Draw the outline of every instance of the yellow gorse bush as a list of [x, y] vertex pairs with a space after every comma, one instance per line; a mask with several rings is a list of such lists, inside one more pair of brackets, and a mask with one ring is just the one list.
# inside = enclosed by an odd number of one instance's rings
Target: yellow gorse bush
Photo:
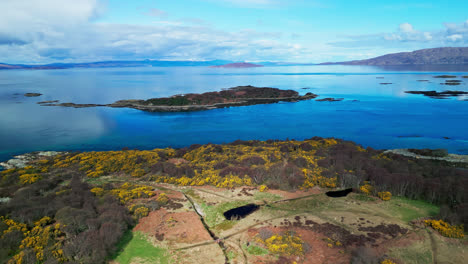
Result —
[[149, 213], [149, 208], [143, 206], [141, 207], [137, 207], [139, 208], [135, 209], [133, 213], [135, 218], [138, 219], [143, 218], [141, 217], [146, 217]]
[[89, 190], [97, 196], [102, 196], [104, 193], [104, 189], [100, 187], [94, 187], [96, 188], [91, 188], [93, 189]]
[[378, 192], [378, 196], [381, 200], [386, 201], [390, 200], [392, 196], [392, 194], [391, 193], [387, 191], [388, 192]]
[[44, 249], [48, 249], [52, 251], [53, 257], [60, 263], [67, 261], [63, 254], [61, 239], [65, 234], [60, 230], [62, 226], [59, 224], [53, 224], [53, 220], [49, 217], [44, 217], [34, 223], [34, 227], [29, 230], [25, 224], [17, 223], [10, 219], [6, 219], [2, 217], [1, 220], [10, 227], [9, 229], [4, 231], [5, 234], [14, 230], [22, 231], [23, 238], [19, 247], [20, 251], [7, 262], [10, 264], [19, 264], [23, 263], [24, 254], [24, 250], [29, 248], [33, 250], [38, 261], [40, 262], [44, 261]]
[[265, 185], [260, 185], [258, 188], [259, 191], [262, 192], [269, 190], [267, 189], [269, 188]]
[[42, 177], [38, 174], [32, 173], [34, 174], [23, 174], [19, 176], [20, 182], [22, 184], [31, 184], [37, 181]]
[[[53, 167], [59, 168], [68, 167], [73, 164], [78, 165], [80, 170], [85, 171], [88, 177], [97, 177], [117, 172], [124, 172], [130, 174], [135, 177], [143, 176], [146, 172], [141, 167], [142, 163], [152, 164], [157, 162], [160, 158], [157, 152], [162, 150], [156, 149], [154, 150], [145, 150], [141, 151], [137, 150], [115, 151], [95, 152], [86, 152], [70, 156], [63, 157], [59, 156], [55, 158]], [[168, 151], [168, 153], [173, 153], [173, 149], [172, 151]]]
[[126, 203], [131, 200], [141, 198], [147, 198], [151, 197], [155, 195], [151, 186], [142, 185], [129, 183], [127, 182], [118, 188], [111, 190], [110, 193], [111, 194], [119, 199], [121, 203], [125, 204]]
[[371, 185], [367, 182], [366, 181], [364, 185], [360, 187], [360, 191], [365, 194], [367, 195], [371, 195], [373, 190], [373, 186]]
[[156, 199], [156, 201], [162, 204], [167, 204], [169, 200], [168, 196], [164, 193], [161, 193], [161, 195], [160, 193]]
[[436, 230], [442, 235], [446, 237], [455, 238], [464, 238], [464, 229], [463, 225], [455, 226], [443, 221], [444, 220], [424, 220], [424, 222], [426, 226], [430, 226]]
[[296, 256], [304, 254], [304, 241], [300, 237], [295, 235], [289, 232], [288, 233], [278, 234], [272, 236], [264, 240], [257, 236], [257, 242], [262, 244], [272, 253], [287, 256]]
[[19, 231], [23, 233], [27, 232], [27, 225], [22, 223], [16, 222], [14, 220], [3, 217], [5, 216], [0, 216], [0, 221], [2, 221], [6, 226], [7, 224], [8, 228], [2, 232], [4, 233], [0, 235], [2, 236], [8, 233], [15, 231]]

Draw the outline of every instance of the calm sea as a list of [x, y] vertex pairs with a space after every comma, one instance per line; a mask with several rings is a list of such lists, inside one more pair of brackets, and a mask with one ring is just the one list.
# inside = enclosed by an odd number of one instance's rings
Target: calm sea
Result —
[[[459, 90], [468, 91], [468, 79], [456, 78], [464, 81], [460, 86], [440, 85], [445, 80], [432, 77], [439, 74], [468, 75], [468, 66], [435, 67], [427, 68], [384, 68], [357, 66], [289, 66], [245, 69], [218, 69], [203, 67], [131, 68], [46, 70], [0, 70], [0, 161], [17, 154], [40, 150], [118, 150], [124, 147], [143, 149], [162, 147], [181, 147], [193, 144], [232, 142], [237, 139], [295, 139], [300, 140], [315, 136], [341, 138], [378, 149], [389, 148], [444, 148], [453, 153], [468, 154], [468, 102], [462, 97], [441, 100], [403, 93], [407, 90]], [[110, 103], [120, 99], [144, 99], [186, 93], [199, 93], [233, 87], [240, 85], [264, 86], [298, 90], [301, 94], [312, 92], [324, 97], [345, 98], [339, 102], [326, 102], [308, 101], [239, 107], [184, 113], [148, 113], [133, 109], [95, 108], [76, 109], [72, 108], [39, 106], [36, 102], [48, 100], [79, 103]], [[42, 96], [29, 98], [22, 95], [28, 92], [39, 92]], [[425, 83], [417, 80], [430, 80]], [[392, 83], [385, 86], [379, 83]]]

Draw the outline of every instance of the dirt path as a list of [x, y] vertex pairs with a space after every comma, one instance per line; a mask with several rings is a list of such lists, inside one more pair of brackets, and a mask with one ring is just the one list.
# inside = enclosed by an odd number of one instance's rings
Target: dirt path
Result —
[[426, 229], [430, 237], [431, 243], [432, 254], [433, 264], [437, 264], [437, 245], [435, 240], [434, 235], [431, 231]]
[[212, 238], [213, 239], [213, 243], [217, 243], [221, 249], [224, 255], [225, 259], [225, 263], [228, 264], [229, 262], [228, 255], [227, 257], [226, 247], [223, 242], [221, 238], [220, 240], [209, 228], [205, 221], [203, 216], [196, 208], [195, 204], [189, 196], [182, 192], [182, 193], [191, 204], [194, 209], [194, 210], [198, 215], [203, 225]]
[[229, 200], [238, 200], [238, 199], [231, 197], [224, 196], [220, 194], [217, 194], [217, 193], [205, 190], [199, 188], [195, 189], [191, 188], [193, 190], [194, 190], [206, 193], [213, 195]]

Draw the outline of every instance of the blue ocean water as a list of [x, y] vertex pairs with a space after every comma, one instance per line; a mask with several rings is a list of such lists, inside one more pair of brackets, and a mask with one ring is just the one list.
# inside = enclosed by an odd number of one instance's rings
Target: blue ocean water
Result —
[[[46, 70], [0, 70], [0, 161], [17, 154], [40, 150], [116, 150], [124, 147], [146, 149], [161, 147], [181, 147], [193, 144], [232, 142], [237, 139], [303, 139], [315, 136], [341, 138], [378, 149], [389, 148], [444, 148], [453, 153], [468, 154], [468, 101], [463, 101], [466, 97], [439, 100], [417, 95], [404, 94], [408, 90], [459, 90], [468, 91], [468, 79], [456, 78], [464, 81], [460, 86], [440, 85], [445, 80], [432, 77], [439, 74], [468, 75], [468, 66], [460, 66], [424, 68], [383, 68], [364, 66], [292, 66], [239, 69], [225, 69], [202, 67], [126, 68]], [[312, 92], [324, 97], [345, 98], [339, 102], [304, 101], [296, 103], [284, 103], [238, 107], [186, 113], [148, 113], [132, 109], [118, 109], [101, 107], [76, 109], [72, 108], [39, 106], [36, 102], [48, 100], [79, 103], [109, 103], [122, 99], [144, 99], [186, 93], [199, 93], [233, 87], [240, 85], [264, 86], [298, 90], [301, 94]], [[43, 96], [27, 98], [22, 95], [27, 92], [40, 92]], [[393, 83], [381, 86], [382, 82]], [[426, 82], [417, 81], [423, 79], [430, 81]]]

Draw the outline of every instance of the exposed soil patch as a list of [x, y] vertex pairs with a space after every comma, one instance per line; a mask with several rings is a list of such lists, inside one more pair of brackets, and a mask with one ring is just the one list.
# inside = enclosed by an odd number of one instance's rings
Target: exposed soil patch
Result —
[[354, 234], [340, 226], [329, 223], [320, 224], [312, 220], [304, 219], [302, 222], [300, 217], [296, 217], [293, 222], [288, 219], [284, 219], [281, 223], [281, 226], [301, 228], [314, 231], [333, 239], [342, 243], [344, 247], [356, 246], [375, 245], [378, 239], [386, 239], [386, 235], [394, 238], [401, 234], [401, 235], [406, 234], [408, 230], [393, 224], [388, 225], [382, 224], [372, 227], [360, 227], [359, 231], [370, 231], [367, 235], [361, 234]]
[[154, 236], [157, 240], [162, 241], [162, 240], [179, 243], [197, 243], [211, 240], [210, 236], [200, 221], [198, 215], [194, 212], [169, 212], [165, 209], [159, 209], [159, 210], [150, 212], [150, 213], [147, 217], [141, 218], [134, 230], [144, 232], [150, 236]]
[[252, 229], [247, 232], [252, 242], [255, 241], [255, 236], [261, 236], [267, 234], [267, 236], [274, 234], [280, 234], [286, 232], [292, 232], [301, 238], [304, 243], [303, 247], [304, 249], [304, 255], [300, 256], [281, 256], [276, 260], [272, 260], [272, 255], [256, 256], [248, 256], [253, 263], [278, 263], [287, 264], [296, 262], [297, 263], [318, 264], [327, 263], [342, 264], [349, 263], [349, 256], [344, 253], [342, 246], [336, 246], [330, 247], [326, 241], [326, 237], [324, 235], [308, 229], [292, 227], [284, 228], [286, 227], [264, 227], [256, 229]]

